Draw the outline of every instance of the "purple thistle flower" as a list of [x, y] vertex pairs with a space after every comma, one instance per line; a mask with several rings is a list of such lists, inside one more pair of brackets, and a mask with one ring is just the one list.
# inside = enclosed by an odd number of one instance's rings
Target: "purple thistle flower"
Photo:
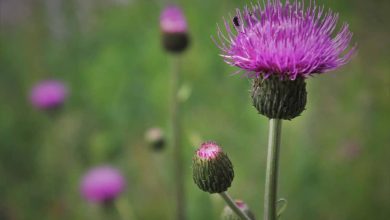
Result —
[[68, 93], [68, 89], [67, 88], [64, 84], [63, 82], [55, 80], [45, 80], [47, 81], [42, 81], [40, 82], [32, 88], [30, 95], [30, 100], [33, 106], [34, 106], [39, 109], [52, 109], [61, 106], [67, 97]]
[[117, 197], [124, 191], [126, 184], [125, 180], [120, 171], [112, 167], [108, 166], [101, 166], [92, 169], [83, 177], [80, 188], [81, 193], [88, 201], [101, 203], [108, 202], [113, 200]]
[[187, 22], [181, 8], [172, 5], [166, 7], [162, 12], [160, 16], [160, 27], [162, 34], [162, 43], [166, 51], [173, 53], [180, 53], [186, 50], [189, 44], [189, 38], [188, 31]]
[[161, 14], [160, 19], [160, 26], [162, 31], [166, 33], [183, 33], [187, 32], [187, 23], [182, 11], [178, 6], [173, 6], [173, 5], [165, 8]]
[[215, 42], [222, 51], [221, 55], [227, 63], [233, 66], [237, 66], [248, 73], [249, 77], [257, 78], [261, 76], [266, 78], [273, 75], [294, 80], [299, 76], [306, 78], [311, 75], [317, 73], [323, 73], [335, 69], [349, 62], [357, 47], [349, 47], [352, 36], [347, 23], [344, 23], [336, 34], [335, 31], [338, 19], [338, 14], [330, 10], [326, 11], [323, 6], [317, 6], [312, 1], [306, 9], [302, 0], [295, 0], [292, 4], [287, 0], [285, 4], [278, 0], [268, 0], [263, 7], [259, 4], [255, 4], [250, 8], [247, 7], [241, 12], [238, 8], [234, 17], [230, 17], [230, 21], [224, 20], [227, 34], [224, 34], [218, 26], [218, 34], [219, 42]]

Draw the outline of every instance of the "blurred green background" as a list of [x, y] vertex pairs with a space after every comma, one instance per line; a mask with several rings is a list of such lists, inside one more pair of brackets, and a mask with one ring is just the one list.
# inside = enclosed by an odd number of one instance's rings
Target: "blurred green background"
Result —
[[[168, 142], [165, 152], [154, 152], [145, 143], [144, 134], [147, 129], [154, 126], [162, 127], [169, 138], [170, 57], [161, 49], [158, 17], [167, 1], [144, 0], [0, 0], [0, 181], [0, 220], [95, 219], [96, 207], [89, 205], [79, 194], [79, 181], [87, 169], [100, 164], [111, 164], [122, 170], [128, 182], [128, 189], [122, 198], [130, 203], [139, 219], [173, 219], [173, 207], [172, 152]], [[318, 4], [323, 4], [340, 13], [341, 20], [349, 22], [359, 49], [352, 62], [335, 72], [313, 77], [308, 80], [308, 106], [302, 116], [283, 124], [279, 195], [288, 199], [290, 203], [282, 219], [291, 220], [345, 220], [390, 219], [390, 59], [389, 1], [383, 0], [319, 0]], [[188, 215], [190, 220], [218, 219], [224, 204], [220, 197], [201, 192], [191, 180], [191, 156], [202, 140], [214, 140], [223, 146], [234, 164], [236, 176], [230, 191], [232, 196], [245, 200], [261, 220], [268, 123], [266, 118], [258, 115], [249, 98], [250, 79], [236, 75], [230, 76], [237, 69], [224, 64], [210, 36], [216, 34], [216, 25], [237, 7], [242, 7], [250, 1], [185, 0], [177, 2], [183, 9], [188, 19], [192, 43], [182, 59], [181, 81], [190, 96], [181, 106], [183, 130], [182, 145], [185, 150], [186, 189], [188, 201]], [[28, 99], [29, 90], [36, 82], [48, 78], [63, 79], [70, 88], [70, 96], [64, 108], [53, 117], [32, 108]]]

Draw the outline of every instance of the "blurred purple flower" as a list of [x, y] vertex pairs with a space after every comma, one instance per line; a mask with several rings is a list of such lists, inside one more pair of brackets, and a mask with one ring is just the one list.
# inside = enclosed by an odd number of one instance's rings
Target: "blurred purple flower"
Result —
[[222, 56], [228, 64], [239, 67], [248, 73], [250, 77], [255, 77], [276, 75], [283, 78], [287, 78], [294, 80], [297, 76], [306, 77], [316, 73], [322, 73], [336, 69], [345, 64], [350, 60], [356, 49], [349, 46], [352, 36], [347, 23], [344, 23], [338, 32], [334, 34], [338, 19], [338, 14], [329, 10], [325, 11], [323, 6], [316, 6], [313, 0], [306, 9], [302, 0], [295, 0], [292, 4], [287, 0], [285, 4], [278, 0], [268, 0], [263, 7], [259, 3], [245, 8], [242, 12], [237, 9], [236, 16], [230, 17], [230, 21], [224, 20], [227, 34], [224, 34], [218, 26], [218, 34], [219, 42], [215, 42], [222, 51]]
[[47, 81], [42, 81], [35, 85], [32, 89], [30, 95], [30, 100], [33, 106], [34, 106], [39, 109], [52, 109], [61, 106], [64, 102], [67, 97], [68, 93], [68, 89], [67, 88], [64, 84], [63, 82], [55, 80], [45, 80]]
[[178, 6], [173, 6], [173, 5], [165, 8], [162, 13], [160, 17], [160, 26], [162, 31], [166, 33], [183, 33], [187, 32], [187, 23], [182, 11]]
[[117, 197], [124, 191], [126, 184], [125, 180], [120, 171], [112, 167], [108, 166], [101, 166], [92, 169], [83, 177], [80, 188], [81, 192], [85, 199], [92, 202], [97, 202], [101, 203], [108, 202], [113, 200]]

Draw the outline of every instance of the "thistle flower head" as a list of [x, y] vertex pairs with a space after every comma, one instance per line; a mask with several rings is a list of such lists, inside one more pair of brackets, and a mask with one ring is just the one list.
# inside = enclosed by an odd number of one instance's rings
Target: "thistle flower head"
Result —
[[325, 11], [324, 7], [315, 5], [313, 1], [305, 8], [303, 0], [287, 1], [283, 4], [280, 0], [269, 0], [263, 6], [259, 3], [246, 7], [243, 11], [237, 10], [235, 16], [224, 22], [226, 29], [226, 34], [218, 27], [218, 34], [219, 42], [215, 42], [222, 51], [222, 56], [228, 64], [242, 68], [250, 77], [257, 78], [261, 76], [266, 78], [273, 75], [292, 80], [300, 76], [306, 77], [316, 73], [323, 73], [337, 68], [347, 63], [355, 51], [355, 47], [349, 47], [352, 36], [348, 24], [344, 23], [339, 30], [335, 32], [338, 19], [338, 14], [329, 10]]
[[215, 142], [204, 142], [201, 146], [196, 152], [193, 158], [193, 179], [197, 186], [202, 190], [211, 193], [219, 193], [224, 192], [230, 187], [234, 177], [234, 173], [233, 166], [229, 158]]
[[182, 11], [178, 6], [173, 6], [173, 5], [165, 8], [162, 12], [160, 18], [160, 27], [163, 32], [168, 33], [182, 33], [187, 32], [187, 23]]
[[30, 100], [33, 106], [34, 106], [39, 109], [52, 109], [61, 106], [67, 97], [68, 93], [68, 89], [67, 88], [64, 84], [63, 82], [55, 80], [45, 80], [47, 81], [42, 81], [35, 85], [32, 89], [30, 95]]
[[108, 202], [115, 199], [117, 197], [124, 191], [126, 185], [125, 180], [120, 171], [112, 167], [108, 166], [101, 166], [92, 169], [83, 177], [80, 188], [81, 193], [88, 201], [101, 203]]
[[162, 43], [166, 51], [173, 53], [180, 53], [184, 51], [188, 47], [189, 43], [189, 38], [188, 31], [187, 22], [183, 13], [181, 9], [177, 6], [167, 6], [162, 12], [160, 18], [160, 27], [162, 34]]

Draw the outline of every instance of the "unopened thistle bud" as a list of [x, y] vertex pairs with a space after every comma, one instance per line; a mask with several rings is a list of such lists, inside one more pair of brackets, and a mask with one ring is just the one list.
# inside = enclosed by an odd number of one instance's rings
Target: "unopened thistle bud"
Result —
[[260, 77], [253, 80], [253, 84], [251, 94], [254, 106], [260, 114], [264, 115], [269, 118], [276, 119], [281, 119], [290, 120], [298, 116], [302, 113], [305, 108], [307, 96], [305, 79], [302, 77], [297, 77], [294, 81], [287, 78], [283, 79], [277, 76], [271, 76], [267, 78]]
[[179, 7], [175, 6], [167, 6], [163, 11], [160, 18], [160, 27], [162, 34], [162, 42], [165, 49], [170, 52], [175, 53], [179, 53], [184, 51], [188, 47], [189, 43], [189, 39], [188, 32], [187, 23], [182, 11]]
[[225, 192], [230, 187], [234, 177], [234, 173], [233, 166], [229, 158], [215, 142], [204, 142], [201, 146], [196, 152], [195, 156], [193, 158], [193, 179], [200, 189], [207, 192], [212, 193], [218, 193]]
[[[241, 220], [241, 219], [229, 206], [225, 206], [225, 207], [222, 213], [221, 218], [223, 220]], [[254, 215], [250, 210], [247, 204], [240, 200], [236, 200], [235, 202], [238, 207], [252, 220], [255, 220], [255, 216]]]
[[165, 140], [163, 131], [159, 128], [156, 127], [148, 129], [145, 135], [145, 139], [149, 146], [151, 146], [153, 150], [157, 150], [156, 151], [164, 149], [165, 145]]

